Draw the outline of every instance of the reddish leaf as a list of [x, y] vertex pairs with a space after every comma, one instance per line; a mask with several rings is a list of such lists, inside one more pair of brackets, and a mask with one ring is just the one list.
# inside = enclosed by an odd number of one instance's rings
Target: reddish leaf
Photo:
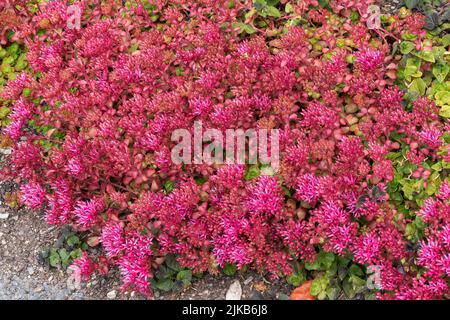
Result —
[[310, 290], [312, 282], [313, 281], [305, 281], [301, 286], [296, 288], [291, 294], [290, 298], [293, 300], [315, 300], [315, 297], [311, 295]]

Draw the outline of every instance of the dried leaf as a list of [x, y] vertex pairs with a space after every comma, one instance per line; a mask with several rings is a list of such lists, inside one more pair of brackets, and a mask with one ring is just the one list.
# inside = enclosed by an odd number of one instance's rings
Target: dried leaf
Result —
[[267, 287], [265, 283], [261, 281], [262, 282], [258, 282], [253, 285], [254, 289], [260, 292], [265, 292], [267, 289]]
[[86, 241], [87, 244], [91, 247], [96, 247], [99, 243], [99, 237], [93, 236], [95, 237], [89, 237]]
[[310, 290], [312, 282], [311, 280], [304, 282], [301, 286], [295, 289], [294, 290], [291, 294], [290, 298], [293, 300], [315, 300], [315, 297], [311, 295]]

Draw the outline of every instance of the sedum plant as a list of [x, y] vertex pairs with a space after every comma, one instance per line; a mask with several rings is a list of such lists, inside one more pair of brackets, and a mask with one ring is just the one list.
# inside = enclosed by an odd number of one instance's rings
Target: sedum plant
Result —
[[[163, 290], [190, 283], [191, 274], [249, 268], [268, 273], [274, 278], [287, 276], [290, 283], [297, 285], [313, 275], [312, 294], [322, 298], [336, 298], [341, 287], [350, 298], [362, 293], [384, 299], [444, 299], [448, 294], [449, 260], [449, 219], [448, 138], [449, 124], [442, 103], [434, 101], [438, 92], [445, 91], [441, 80], [425, 82], [432, 90], [411, 90], [411, 83], [428, 70], [422, 62], [411, 75], [392, 51], [396, 39], [426, 43], [425, 20], [420, 14], [386, 19], [383, 30], [368, 30], [365, 12], [372, 1], [128, 1], [124, 7], [120, 1], [77, 1], [82, 13], [80, 29], [67, 28], [68, 9], [65, 1], [42, 2], [23, 30], [14, 29], [24, 40], [31, 71], [20, 73], [3, 88], [2, 98], [13, 102], [8, 125], [2, 132], [13, 141], [13, 152], [1, 176], [19, 181], [21, 202], [32, 209], [43, 209], [48, 224], [65, 225], [98, 238], [104, 250], [101, 257], [90, 257], [86, 252], [73, 264], [86, 279], [95, 271], [105, 273], [111, 265], [120, 268], [124, 290], [132, 288], [150, 297], [152, 286]], [[174, 164], [170, 157], [172, 131], [181, 127], [190, 130], [198, 119], [206, 126], [224, 131], [230, 128], [280, 129], [281, 169], [275, 173], [259, 165]], [[375, 265], [382, 280], [377, 288], [367, 289], [364, 282]], [[431, 56], [415, 45], [408, 54], [421, 61]], [[431, 50], [437, 65], [447, 65], [444, 52]]]

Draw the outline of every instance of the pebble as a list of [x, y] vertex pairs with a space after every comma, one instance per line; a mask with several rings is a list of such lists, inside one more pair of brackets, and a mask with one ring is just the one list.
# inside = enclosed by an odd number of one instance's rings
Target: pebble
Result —
[[27, 268], [27, 272], [31, 275], [35, 274], [34, 273], [34, 268], [30, 266], [30, 267]]
[[12, 153], [12, 149], [10, 148], [0, 148], [0, 153], [6, 155], [10, 155]]
[[9, 217], [9, 213], [0, 213], [0, 219], [5, 220]]
[[107, 293], [107, 298], [113, 300], [111, 299], [115, 299], [117, 295], [117, 294], [116, 290], [113, 290]]
[[244, 281], [244, 285], [248, 285], [253, 279], [253, 277], [251, 276]]
[[41, 286], [37, 287], [33, 290], [35, 291], [33, 292], [38, 293], [43, 291], [43, 287], [39, 287]]
[[242, 288], [240, 282], [237, 280], [236, 279], [230, 286], [227, 292], [226, 293], [225, 300], [240, 300], [242, 295]]

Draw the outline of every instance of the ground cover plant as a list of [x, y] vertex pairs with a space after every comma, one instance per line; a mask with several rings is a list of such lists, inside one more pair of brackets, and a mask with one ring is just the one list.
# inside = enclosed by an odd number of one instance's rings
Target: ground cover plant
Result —
[[[2, 141], [14, 149], [1, 173], [2, 179], [14, 179], [20, 185], [19, 202], [34, 210], [43, 210], [48, 224], [69, 226], [104, 252], [94, 255], [77, 244], [72, 267], [84, 280], [95, 272], [106, 274], [111, 267], [119, 267], [125, 290], [134, 289], [151, 298], [153, 289], [168, 290], [189, 284], [193, 276], [207, 272], [233, 274], [236, 270], [254, 269], [272, 277], [282, 277], [296, 287], [306, 283], [311, 295], [320, 299], [335, 299], [343, 290], [349, 299], [357, 295], [380, 299], [447, 299], [450, 272], [450, 117], [449, 36], [425, 31], [426, 17], [404, 8], [398, 16], [381, 16], [379, 28], [371, 27], [378, 17], [371, 14], [372, 1], [6, 1], [3, 8], [21, 22], [1, 26], [7, 52], [25, 61], [2, 89], [2, 102], [6, 106]], [[265, 164], [176, 164], [171, 160], [171, 150], [177, 143], [170, 139], [174, 129], [192, 129], [195, 121], [202, 121], [204, 128], [280, 130], [280, 171], [275, 172]], [[80, 28], [68, 28], [73, 21], [70, 4], [80, 7]], [[51, 252], [55, 263], [68, 264], [68, 253]]]

